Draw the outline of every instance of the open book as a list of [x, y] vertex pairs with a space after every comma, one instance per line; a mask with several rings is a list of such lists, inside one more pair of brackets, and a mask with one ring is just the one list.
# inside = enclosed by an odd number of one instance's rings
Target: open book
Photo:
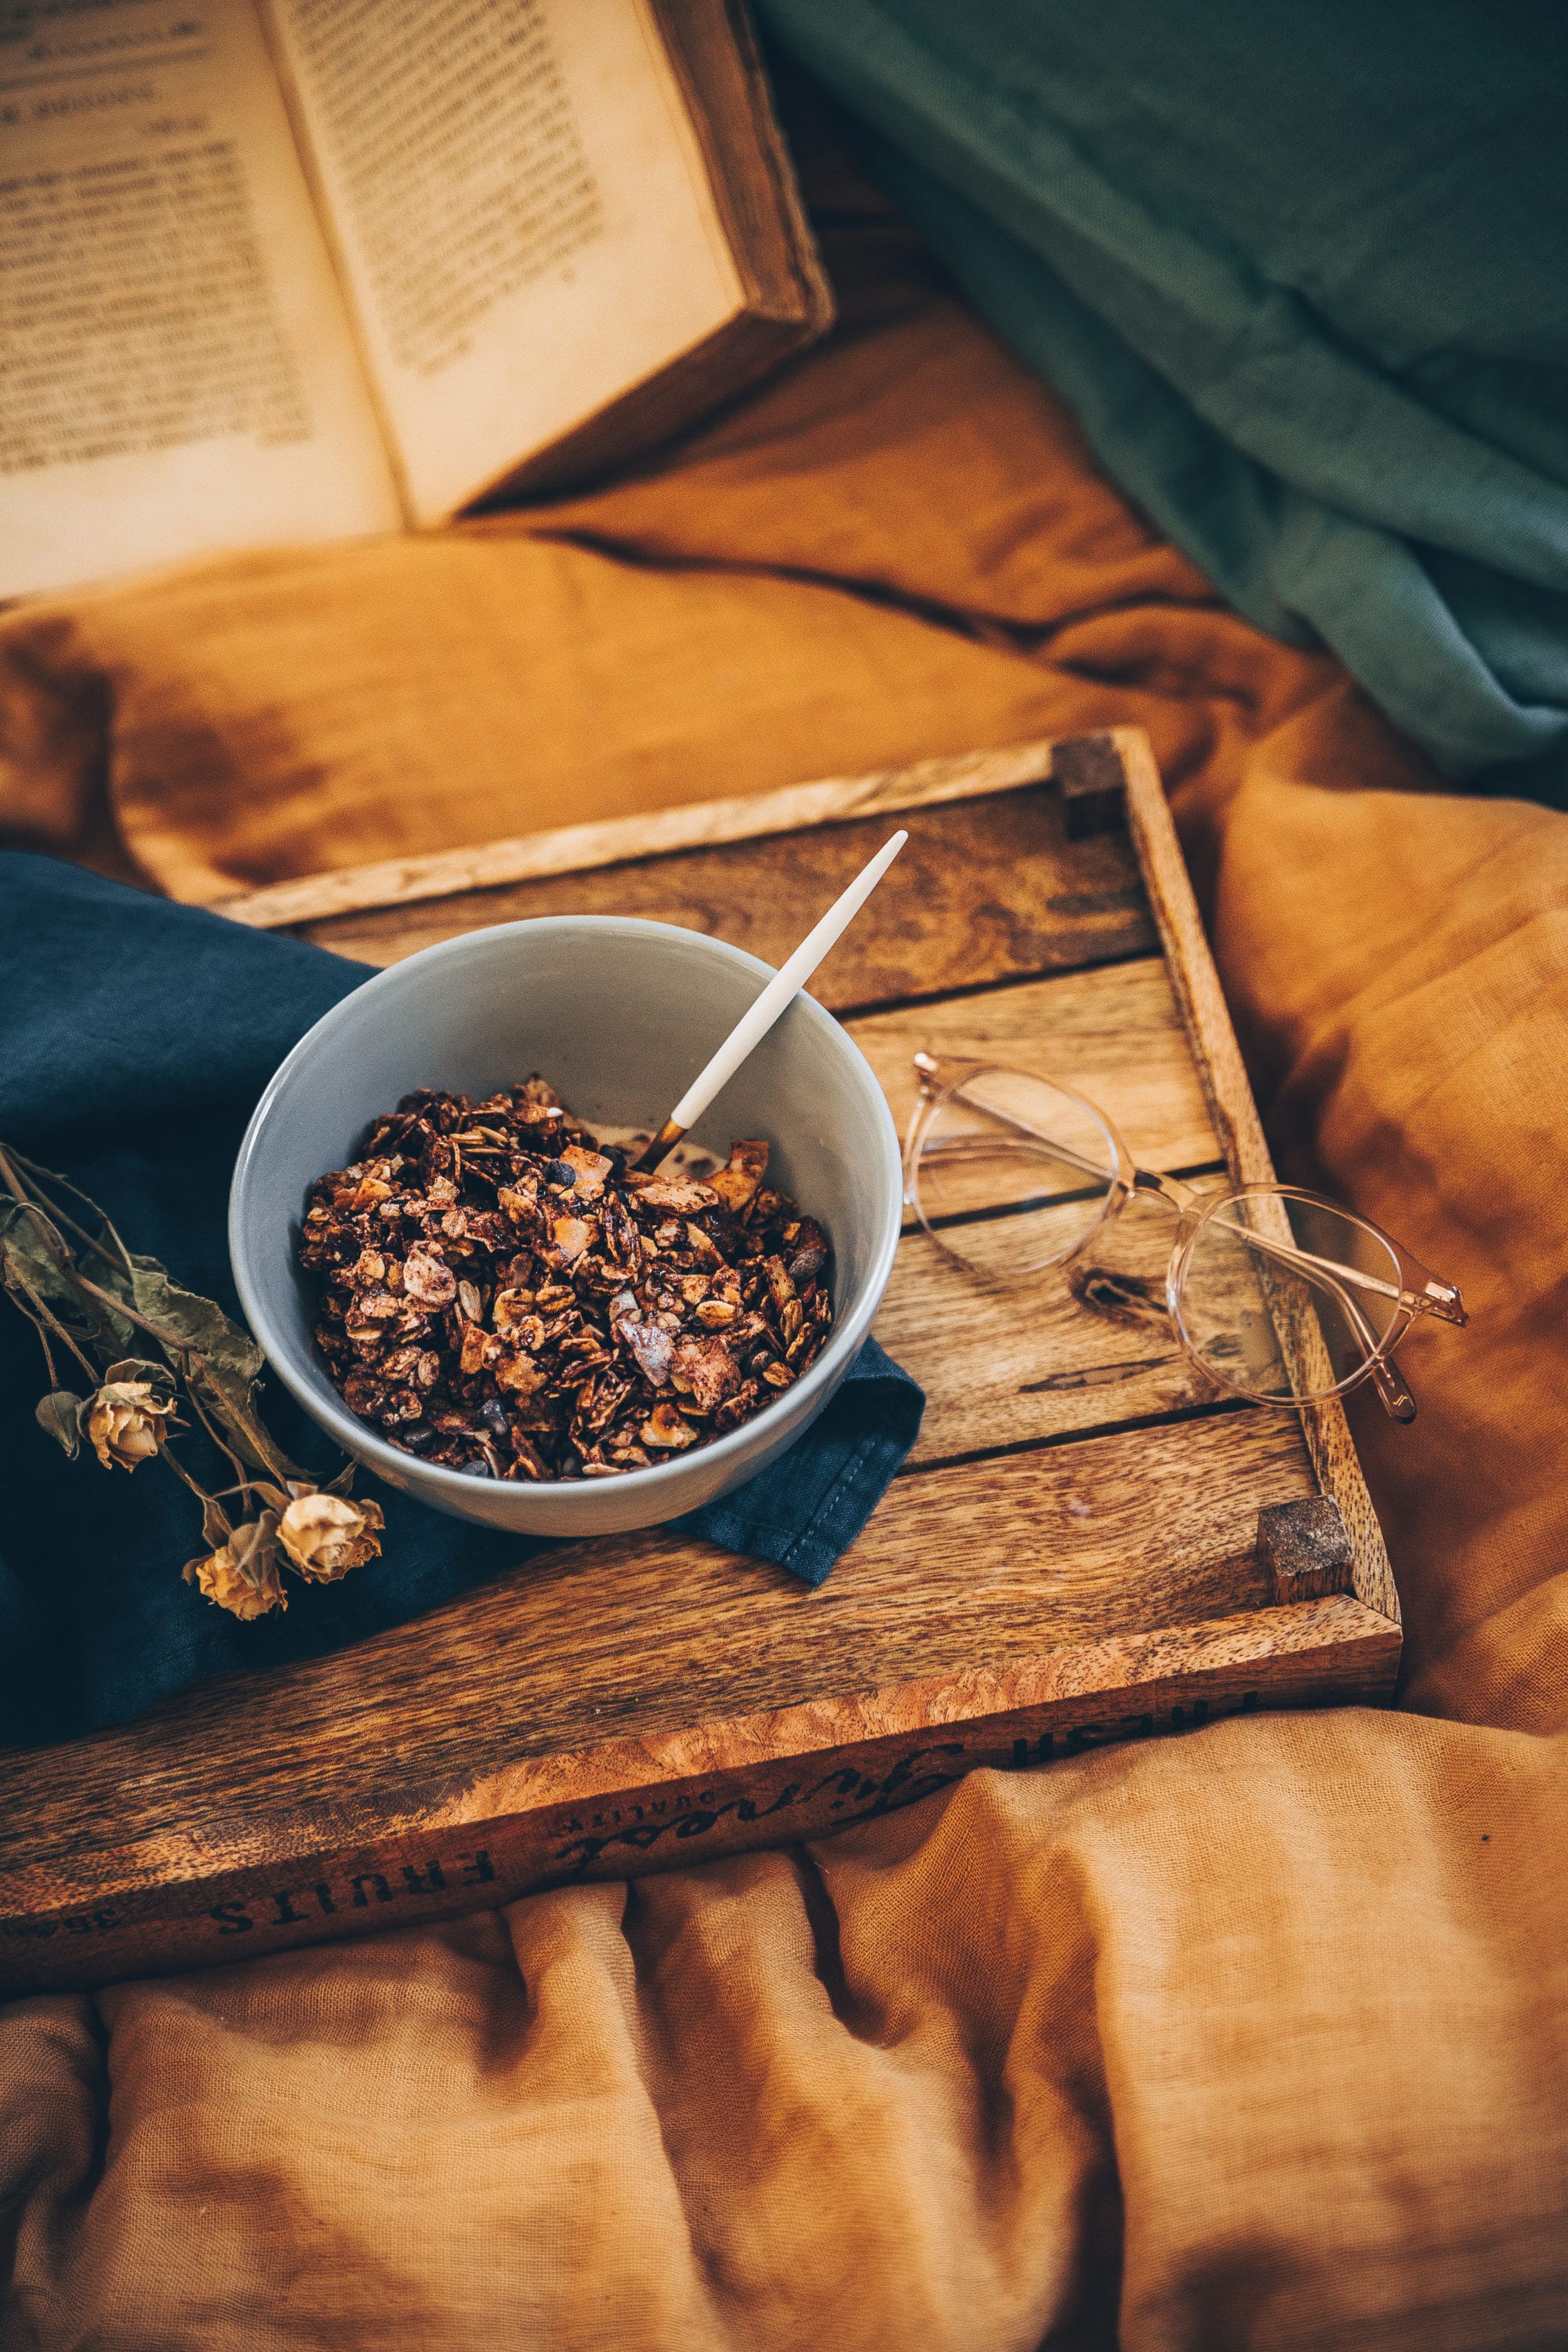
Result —
[[0, 1], [0, 595], [55, 587], [220, 547], [353, 536], [435, 521], [497, 491], [566, 481], [650, 446], [822, 331], [832, 310], [739, 0], [91, 0]]

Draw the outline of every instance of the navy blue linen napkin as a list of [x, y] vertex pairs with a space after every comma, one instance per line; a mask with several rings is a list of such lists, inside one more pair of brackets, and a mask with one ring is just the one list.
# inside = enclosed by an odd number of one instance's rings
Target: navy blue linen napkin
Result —
[[[131, 1246], [161, 1258], [179, 1281], [237, 1312], [224, 1231], [232, 1164], [251, 1108], [274, 1068], [307, 1027], [371, 974], [369, 967], [152, 897], [38, 856], [0, 854], [0, 1137], [79, 1186], [106, 1209]], [[384, 1557], [332, 1586], [289, 1585], [289, 1610], [241, 1624], [180, 1580], [180, 1565], [201, 1548], [193, 1498], [160, 1466], [105, 1473], [88, 1453], [71, 1464], [33, 1420], [47, 1376], [33, 1328], [0, 1298], [0, 1742], [38, 1744], [123, 1720], [170, 1692], [212, 1675], [325, 1654], [405, 1621], [545, 1549], [543, 1540], [504, 1535], [444, 1517], [361, 1473], [354, 1491], [376, 1496], [386, 1515]], [[818, 1585], [864, 1524], [919, 1432], [923, 1391], [870, 1340], [832, 1402], [795, 1447], [749, 1484], [681, 1523], [691, 1531]], [[267, 1383], [266, 1414], [293, 1458], [326, 1471], [338, 1457], [276, 1381]]]

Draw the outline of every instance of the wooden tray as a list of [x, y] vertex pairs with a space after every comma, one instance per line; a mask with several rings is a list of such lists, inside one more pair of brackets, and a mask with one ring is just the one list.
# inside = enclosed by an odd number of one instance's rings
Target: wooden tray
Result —
[[[993, 1293], [973, 1286], [921, 1234], [907, 1234], [877, 1329], [930, 1393], [921, 1440], [867, 1530], [816, 1593], [776, 1570], [662, 1531], [567, 1547], [401, 1628], [331, 1658], [206, 1684], [118, 1730], [0, 1759], [0, 1989], [87, 1985], [128, 1973], [185, 1967], [468, 1908], [574, 1879], [635, 1874], [827, 1831], [917, 1800], [979, 1764], [1016, 1767], [1264, 1706], [1375, 1698], [1393, 1689], [1400, 1645], [1398, 1610], [1381, 1539], [1339, 1408], [1299, 1418], [1202, 1394], [1140, 1281], [1152, 1289], [1170, 1236], [1128, 1214], [1127, 1263]], [[1122, 730], [744, 799], [292, 884], [231, 903], [228, 912], [384, 962], [453, 932], [545, 911], [618, 908], [727, 935], [775, 963], [903, 811], [910, 845], [816, 983], [867, 1052], [902, 1120], [920, 1045], [992, 1052], [1051, 1070], [1106, 1106], [1147, 1165], [1266, 1178], [1270, 1165], [1146, 740]]]

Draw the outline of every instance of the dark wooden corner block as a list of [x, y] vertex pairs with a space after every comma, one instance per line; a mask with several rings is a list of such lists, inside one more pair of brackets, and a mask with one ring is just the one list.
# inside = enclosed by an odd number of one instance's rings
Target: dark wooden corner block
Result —
[[1258, 1561], [1268, 1580], [1274, 1601], [1282, 1605], [1352, 1591], [1354, 1562], [1352, 1539], [1338, 1503], [1322, 1494], [1262, 1507], [1258, 1513]]
[[1118, 745], [1110, 734], [1101, 733], [1068, 739], [1055, 745], [1051, 776], [1060, 796], [1067, 838], [1075, 841], [1094, 835], [1125, 829], [1127, 779]]

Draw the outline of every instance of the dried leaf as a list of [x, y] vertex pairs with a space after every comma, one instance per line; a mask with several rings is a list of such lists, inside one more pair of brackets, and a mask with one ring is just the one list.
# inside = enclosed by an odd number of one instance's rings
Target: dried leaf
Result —
[[[36, 1304], [46, 1304], [79, 1343], [120, 1352], [135, 1343], [136, 1330], [123, 1317], [85, 1295], [73, 1279], [74, 1265], [63, 1237], [47, 1217], [13, 1200], [0, 1201], [0, 1285]], [[116, 1291], [117, 1286], [107, 1269], [101, 1287]]]
[[203, 1538], [216, 1549], [226, 1543], [233, 1532], [232, 1523], [216, 1497], [208, 1496], [204, 1502], [203, 1521]]
[[[150, 1321], [173, 1333], [182, 1348], [196, 1350], [216, 1382], [241, 1385], [247, 1394], [264, 1370], [264, 1356], [249, 1334], [229, 1318], [216, 1302], [190, 1292], [174, 1283], [158, 1260], [132, 1254], [131, 1304]], [[178, 1353], [166, 1349], [170, 1360], [179, 1366]]]
[[170, 1368], [164, 1363], [149, 1359], [131, 1357], [121, 1360], [109, 1366], [103, 1376], [106, 1384], [123, 1382], [142, 1382], [153, 1387], [161, 1393], [166, 1393], [171, 1386]]

